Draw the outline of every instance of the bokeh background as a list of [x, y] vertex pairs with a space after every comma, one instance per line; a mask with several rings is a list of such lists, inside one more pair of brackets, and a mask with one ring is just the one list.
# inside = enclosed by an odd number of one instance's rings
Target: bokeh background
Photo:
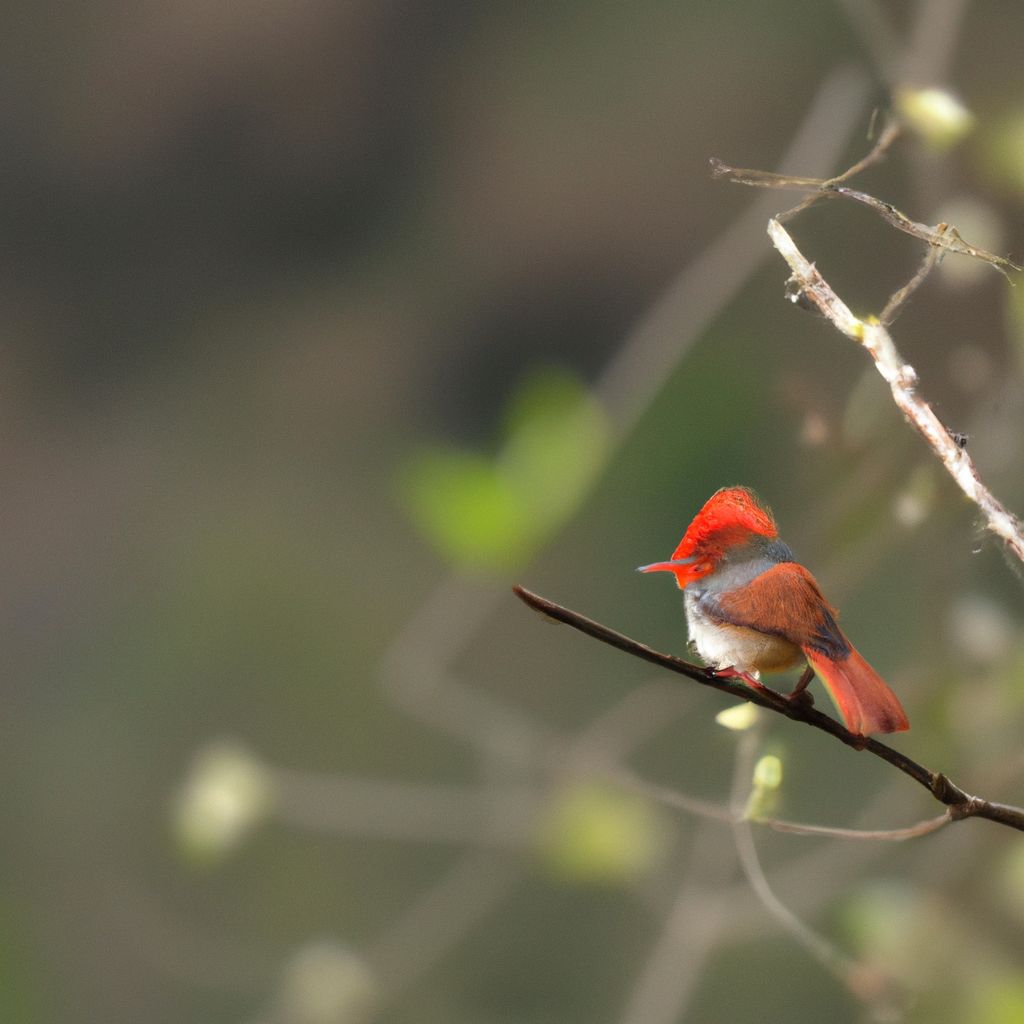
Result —
[[[738, 737], [713, 721], [728, 702], [533, 616], [508, 593], [519, 581], [663, 650], [684, 651], [680, 601], [669, 579], [635, 576], [633, 566], [668, 556], [697, 507], [720, 485], [746, 482], [771, 501], [787, 539], [841, 608], [847, 631], [905, 699], [914, 729], [894, 744], [988, 798], [1023, 803], [1021, 577], [896, 410], [865, 356], [822, 321], [782, 301], [786, 269], [764, 237], [766, 217], [797, 199], [711, 180], [707, 160], [825, 176], [864, 154], [873, 111], [890, 109], [898, 86], [947, 86], [976, 118], [955, 147], [911, 133], [858, 185], [998, 253], [1024, 256], [1024, 7], [1007, 3], [573, 2], [515, 4], [168, 1], [160, 4], [13, 5], [0, 40], [2, 597], [5, 665], [0, 1017], [7, 1021], [434, 1022], [438, 1024], [902, 1019], [1000, 1024], [1024, 1020], [1024, 848], [1014, 832], [974, 821], [901, 845], [753, 832], [761, 866], [778, 898], [828, 943], [817, 954], [750, 890], [729, 825], [668, 807], [636, 779], [725, 807], [765, 751], [784, 766], [777, 815], [823, 824], [895, 829], [939, 812], [926, 793], [882, 764], [783, 720]], [[993, 268], [950, 256], [894, 326], [897, 340], [947, 425], [964, 433], [987, 483], [1012, 507], [1024, 510], [1024, 300]], [[923, 247], [860, 209], [829, 202], [792, 223], [798, 241], [857, 312], [875, 312], [917, 266]]]

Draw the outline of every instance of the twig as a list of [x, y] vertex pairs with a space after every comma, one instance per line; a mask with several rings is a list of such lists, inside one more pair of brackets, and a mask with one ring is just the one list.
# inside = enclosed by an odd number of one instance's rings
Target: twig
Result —
[[778, 898], [771, 886], [760, 862], [750, 822], [743, 812], [748, 800], [751, 774], [759, 738], [755, 733], [747, 733], [741, 740], [737, 748], [730, 806], [733, 815], [732, 830], [738, 860], [749, 885], [764, 907], [798, 943], [853, 994], [862, 997], [859, 981], [864, 969], [824, 936], [812, 928]]
[[912, 220], [891, 204], [866, 193], [840, 185], [826, 184], [819, 193], [824, 197], [839, 196], [870, 207], [889, 224], [901, 231], [926, 242], [943, 253], [947, 251], [976, 258], [992, 265], [1009, 279], [1008, 270], [1020, 271], [1024, 268], [1003, 257], [967, 243], [959, 234], [956, 228], [946, 223], [941, 223], [933, 227]]
[[[815, 825], [768, 817], [751, 817], [752, 823], [784, 833], [835, 839], [898, 842], [932, 833], [948, 825], [953, 819], [949, 810], [935, 817], [900, 829], [875, 830]], [[617, 768], [604, 774], [610, 782], [644, 796], [653, 801], [698, 817], [731, 824], [738, 816], [724, 806], [687, 795], [673, 788], [650, 782], [623, 768]], [[738, 818], [746, 818], [745, 808], [741, 808]]]
[[778, 832], [820, 837], [874, 841], [903, 841], [932, 833], [944, 827], [954, 820], [949, 810], [942, 814], [905, 828], [885, 830], [870, 830], [812, 825], [777, 819], [753, 819], [756, 823], [765, 825]]
[[517, 585], [512, 591], [527, 605], [549, 618], [565, 624], [631, 655], [687, 677], [702, 685], [716, 689], [827, 733], [851, 748], [865, 750], [887, 762], [916, 781], [948, 808], [951, 821], [977, 816], [1024, 832], [1024, 809], [970, 795], [950, 781], [945, 775], [922, 766], [904, 754], [879, 741], [852, 733], [837, 721], [808, 704], [788, 700], [786, 696], [768, 688], [753, 690], [740, 682], [716, 677], [710, 670], [657, 651], [580, 614]]
[[[821, 198], [844, 198], [869, 207], [894, 228], [926, 242], [937, 251], [937, 259], [947, 252], [954, 252], [987, 262], [1009, 279], [1008, 271], [1024, 269], [1006, 258], [967, 243], [953, 226], [945, 223], [931, 226], [914, 221], [891, 204], [867, 193], [847, 187], [844, 182], [882, 160], [893, 144], [903, 134], [900, 121], [890, 120], [868, 154], [838, 175], [826, 179], [775, 173], [754, 169], [733, 167], [716, 158], [710, 160], [713, 177], [726, 179], [735, 183], [763, 189], [794, 190], [810, 193], [797, 206], [775, 216], [777, 222], [788, 220]], [[923, 270], [914, 281], [907, 294], [919, 285], [928, 271]]]
[[930, 246], [918, 270], [910, 280], [892, 295], [878, 317], [879, 321], [887, 327], [893, 322], [896, 316], [912, 295], [921, 285], [941, 259], [943, 254], [942, 250]]
[[804, 191], [811, 194], [794, 208], [777, 215], [776, 221], [788, 220], [820, 198], [843, 198], [869, 207], [894, 228], [928, 243], [941, 254], [951, 252], [976, 258], [993, 266], [1009, 279], [1008, 271], [1024, 269], [1010, 260], [966, 242], [954, 226], [944, 223], [932, 226], [914, 221], [890, 203], [862, 191], [845, 186], [842, 182], [879, 160], [899, 134], [899, 125], [891, 124], [886, 129], [870, 153], [840, 175], [830, 179], [785, 175], [753, 169], [733, 167], [714, 157], [710, 161], [714, 177], [757, 188]]
[[[816, 268], [800, 251], [791, 237], [777, 220], [771, 219], [768, 226], [768, 233], [774, 245], [790, 266], [795, 293], [811, 303], [842, 333], [861, 344], [872, 357], [880, 373], [889, 385], [895, 402], [906, 418], [924, 437], [960, 488], [984, 515], [988, 529], [997, 535], [1020, 561], [1024, 562], [1024, 528], [1019, 520], [999, 502], [982, 482], [967, 449], [960, 446], [929, 405], [917, 392], [918, 378], [916, 371], [902, 359], [885, 325], [873, 319], [864, 321], [853, 315]], [[890, 316], [894, 312], [891, 301], [886, 309]]]
[[716, 178], [725, 178], [736, 183], [762, 188], [787, 189], [816, 192], [826, 192], [881, 161], [902, 133], [902, 126], [897, 120], [890, 120], [882, 131], [869, 153], [836, 176], [824, 178], [790, 175], [753, 169], [732, 167], [717, 158], [711, 158], [712, 175]]
[[856, 162], [843, 172], [827, 180], [826, 185], [837, 185], [849, 179], [880, 162], [887, 155], [888, 151], [903, 133], [903, 127], [900, 121], [893, 119], [889, 119], [884, 126], [872, 148], [866, 156]]

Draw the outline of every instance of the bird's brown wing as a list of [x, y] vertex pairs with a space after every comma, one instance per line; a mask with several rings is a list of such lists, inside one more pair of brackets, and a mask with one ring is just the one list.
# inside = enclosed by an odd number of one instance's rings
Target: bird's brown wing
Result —
[[708, 610], [725, 622], [781, 637], [800, 647], [818, 652], [832, 659], [846, 658], [851, 649], [836, 621], [836, 612], [824, 598], [816, 581], [809, 571], [797, 563], [787, 562], [773, 566], [743, 587], [717, 595], [706, 595]]
[[801, 648], [835, 704], [847, 728], [856, 735], [905, 731], [910, 725], [898, 698], [869, 664], [850, 645], [836, 622], [836, 611], [827, 603], [811, 573], [797, 563], [781, 563], [764, 572], [744, 587], [716, 596], [711, 610], [725, 622], [782, 637]]

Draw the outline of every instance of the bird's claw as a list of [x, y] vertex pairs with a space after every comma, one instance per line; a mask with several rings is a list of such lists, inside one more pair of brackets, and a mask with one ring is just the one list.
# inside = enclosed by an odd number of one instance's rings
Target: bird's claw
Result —
[[785, 697], [790, 703], [807, 707], [814, 707], [814, 695], [807, 689], [795, 690]]
[[726, 667], [712, 670], [712, 675], [719, 678], [736, 679], [757, 690], [765, 690], [767, 689], [757, 676], [750, 673], [738, 670], [733, 666]]

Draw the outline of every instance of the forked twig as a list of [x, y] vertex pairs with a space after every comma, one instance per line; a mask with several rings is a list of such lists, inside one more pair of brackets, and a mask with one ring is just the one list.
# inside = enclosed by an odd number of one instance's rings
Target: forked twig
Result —
[[[879, 161], [900, 134], [899, 122], [890, 122], [868, 155], [838, 176], [828, 179], [784, 175], [731, 167], [712, 159], [713, 175], [743, 184], [764, 188], [795, 189], [811, 193], [799, 206], [770, 220], [767, 233], [792, 270], [786, 293], [794, 301], [816, 307], [840, 331], [867, 349], [884, 379], [889, 383], [895, 403], [931, 447], [961, 489], [984, 515], [988, 529], [1000, 537], [1017, 559], [1024, 563], [1024, 525], [995, 498], [981, 480], [969, 454], [917, 392], [918, 374], [901, 357], [886, 327], [947, 251], [985, 261], [1008, 277], [1008, 271], [1023, 269], [1011, 261], [965, 242], [954, 227], [945, 223], [932, 227], [913, 221], [889, 203], [840, 183]], [[811, 262], [805, 258], [781, 223], [821, 197], [843, 197], [870, 207], [892, 226], [927, 243], [930, 248], [916, 274], [892, 295], [879, 317], [862, 320], [854, 316]]]
[[702, 685], [711, 687], [827, 733], [854, 749], [867, 751], [890, 764], [919, 783], [937, 800], [946, 805], [951, 821], [977, 816], [1024, 832], [1024, 808], [995, 802], [971, 795], [954, 784], [943, 774], [926, 768], [902, 753], [877, 740], [852, 733], [837, 721], [808, 704], [790, 700], [784, 695], [768, 688], [756, 691], [737, 681], [716, 677], [711, 670], [659, 652], [578, 613], [519, 586], [512, 590], [521, 601], [547, 617], [565, 624], [631, 655], [685, 676]]
[[789, 175], [753, 169], [732, 167], [715, 157], [710, 158], [713, 177], [727, 179], [735, 183], [762, 188], [788, 189], [800, 191], [821, 192], [834, 188], [859, 173], [880, 162], [892, 145], [903, 134], [899, 121], [888, 122], [868, 154], [838, 175], [828, 178]]
[[[754, 761], [760, 740], [756, 733], [746, 732], [737, 746], [730, 807], [733, 812], [732, 832], [739, 864], [751, 888], [769, 914], [826, 970], [853, 994], [862, 998], [869, 996], [861, 981], [867, 968], [852, 958], [822, 933], [816, 930], [778, 897], [761, 864], [750, 819], [743, 810], [749, 799], [749, 781], [753, 774]], [[876, 992], [866, 1000], [881, 1006], [882, 986], [875, 985]]]
[[867, 206], [893, 227], [925, 242], [935, 250], [939, 259], [948, 251], [988, 262], [1010, 280], [1008, 272], [1024, 269], [1008, 259], [966, 242], [952, 225], [943, 223], [933, 226], [914, 221], [891, 204], [865, 192], [847, 187], [842, 183], [880, 161], [902, 132], [899, 121], [891, 121], [882, 132], [871, 151], [864, 157], [840, 174], [828, 179], [780, 174], [753, 169], [733, 167], [716, 158], [710, 160], [714, 177], [757, 188], [804, 191], [810, 194], [795, 207], [776, 216], [778, 222], [786, 221], [821, 198], [842, 198]]
[[[937, 831], [954, 821], [948, 809], [939, 815], [905, 827], [893, 829], [868, 829], [818, 825], [770, 817], [755, 816], [750, 818], [753, 823], [779, 832], [823, 838], [877, 842], [901, 842]], [[697, 817], [731, 824], [738, 817], [732, 810], [722, 805], [691, 796], [674, 788], [649, 781], [624, 768], [619, 767], [602, 775], [610, 782], [663, 805]], [[748, 817], [745, 807], [739, 817]]]
[[871, 208], [892, 226], [935, 247], [940, 253], [951, 252], [976, 258], [993, 266], [1009, 279], [1008, 270], [1020, 271], [1024, 268], [1005, 258], [970, 244], [963, 239], [955, 227], [946, 223], [930, 226], [912, 220], [890, 203], [880, 200], [869, 194], [843, 186], [826, 185], [821, 191], [823, 197], [835, 196], [849, 199]]
[[788, 821], [783, 819], [753, 819], [758, 823], [783, 833], [841, 839], [900, 842], [932, 833], [946, 826], [954, 819], [948, 810], [937, 816], [900, 829], [877, 830], [856, 829], [828, 826], [819, 826]]
[[[790, 294], [812, 304], [842, 333], [861, 344], [870, 354], [882, 376], [890, 386], [894, 401], [905, 417], [921, 434], [966, 496], [980, 508], [989, 530], [998, 536], [1019, 561], [1024, 562], [1024, 528], [1019, 520], [999, 502], [982, 482], [971, 457], [942, 423], [931, 407], [917, 392], [918, 377], [914, 368], [904, 361], [885, 325], [876, 319], [862, 320], [855, 316], [810, 261], [802, 254], [789, 234], [775, 218], [768, 224], [768, 233], [774, 245], [789, 265], [792, 272]], [[900, 293], [887, 305], [886, 310], [891, 316]]]

